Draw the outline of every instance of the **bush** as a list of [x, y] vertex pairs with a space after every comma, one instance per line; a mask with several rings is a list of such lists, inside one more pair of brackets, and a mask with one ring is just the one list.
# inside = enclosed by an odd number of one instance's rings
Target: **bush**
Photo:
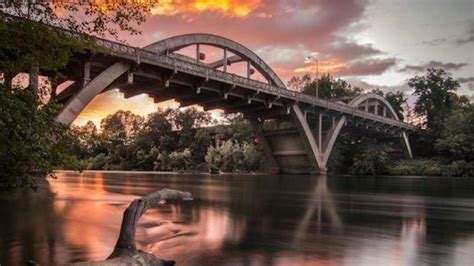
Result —
[[258, 170], [263, 161], [263, 154], [258, 150], [256, 145], [245, 142], [242, 144], [228, 140], [218, 147], [209, 147], [208, 151], [205, 157], [206, 162], [208, 163], [208, 167], [214, 171], [219, 170], [225, 172], [250, 172]]
[[190, 149], [186, 148], [183, 151], [179, 152], [175, 151], [173, 152], [169, 155], [171, 168], [175, 171], [181, 171], [190, 170], [189, 167], [191, 163], [191, 153]]
[[70, 156], [66, 156], [64, 149], [67, 145], [65, 130], [63, 126], [55, 122], [52, 118], [57, 108], [54, 104], [43, 106], [35, 90], [25, 89], [10, 89], [0, 84], [0, 188], [13, 188], [29, 186], [36, 186], [31, 172], [51, 173], [56, 165], [67, 165], [71, 163], [75, 164], [72, 168], [78, 167], [75, 159]]
[[463, 160], [458, 160], [450, 162], [432, 159], [414, 159], [412, 160], [402, 160], [397, 162], [392, 166], [388, 168], [388, 173], [392, 175], [411, 176], [474, 176], [474, 162], [470, 162]]
[[354, 174], [361, 175], [371, 175], [382, 174], [386, 172], [388, 166], [389, 158], [388, 154], [384, 151], [382, 147], [374, 146], [376, 145], [371, 145], [363, 152], [359, 155], [355, 157], [354, 162], [350, 171]]
[[452, 162], [448, 165], [445, 166], [443, 170], [443, 175], [448, 176], [459, 176], [474, 177], [474, 162], [468, 162], [464, 160], [458, 160]]

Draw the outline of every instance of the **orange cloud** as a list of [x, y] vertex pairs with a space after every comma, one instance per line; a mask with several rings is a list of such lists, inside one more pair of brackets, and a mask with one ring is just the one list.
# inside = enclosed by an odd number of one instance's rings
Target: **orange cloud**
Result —
[[348, 67], [347, 63], [341, 60], [321, 60], [318, 65], [315, 63], [308, 64], [305, 66], [295, 69], [294, 73], [316, 73], [318, 70], [320, 74], [322, 73], [326, 73], [337, 74], [342, 71]]
[[215, 12], [228, 17], [246, 17], [262, 5], [262, 0], [193, 0], [189, 1], [185, 0], [161, 0], [152, 10], [152, 14], [159, 15], [170, 16], [182, 13], [186, 13]]

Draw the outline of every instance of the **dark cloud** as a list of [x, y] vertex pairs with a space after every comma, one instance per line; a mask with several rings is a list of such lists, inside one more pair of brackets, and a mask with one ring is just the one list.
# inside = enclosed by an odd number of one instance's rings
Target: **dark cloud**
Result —
[[431, 61], [421, 65], [407, 65], [398, 71], [403, 72], [409, 72], [413, 73], [422, 72], [429, 68], [439, 68], [443, 69], [447, 71], [458, 70], [468, 65], [467, 63], [445, 63], [438, 61]]
[[385, 59], [368, 59], [355, 62], [339, 69], [335, 74], [337, 76], [357, 76], [374, 75], [378, 75], [384, 72], [390, 68], [396, 65], [396, 59], [392, 58]]
[[360, 78], [353, 78], [345, 80], [348, 82], [353, 86], [361, 88], [365, 90], [366, 91], [370, 91], [374, 89], [379, 89], [383, 91], [384, 93], [400, 91], [403, 92], [408, 95], [407, 92], [408, 92], [412, 89], [408, 86], [408, 80], [403, 80], [400, 84], [392, 86], [388, 86], [372, 84], [359, 79]]
[[437, 46], [443, 44], [447, 42], [447, 39], [445, 38], [436, 38], [438, 39], [434, 39], [429, 41], [423, 41], [422, 43], [423, 45], [432, 46]]
[[467, 33], [466, 36], [464, 36], [456, 40], [456, 42], [458, 45], [462, 45], [467, 44], [473, 42], [474, 42], [474, 22], [471, 22], [470, 27], [470, 28]]
[[456, 79], [460, 84], [466, 84], [467, 89], [472, 92], [474, 92], [474, 77], [464, 77], [466, 78], [461, 77]]
[[457, 81], [462, 84], [463, 83], [467, 83], [474, 82], [474, 77], [469, 77], [465, 78], [457, 78]]
[[368, 45], [363, 45], [355, 43], [349, 40], [342, 38], [338, 38], [331, 43], [329, 43], [324, 47], [328, 52], [326, 56], [335, 58], [339, 58], [345, 61], [347, 61], [377, 55], [383, 54], [383, 52], [375, 48], [371, 45], [367, 44]]

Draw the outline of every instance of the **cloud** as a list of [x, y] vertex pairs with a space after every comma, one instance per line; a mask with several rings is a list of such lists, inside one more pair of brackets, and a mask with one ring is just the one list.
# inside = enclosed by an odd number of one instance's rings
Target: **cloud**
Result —
[[445, 38], [439, 38], [435, 39], [427, 41], [423, 41], [422, 43], [423, 45], [432, 46], [437, 46], [443, 44], [447, 42], [447, 39]]
[[474, 82], [474, 77], [469, 77], [465, 78], [457, 78], [457, 81], [462, 84], [463, 83], [467, 83]]
[[[349, 34], [348, 29], [354, 31], [353, 25], [358, 24], [363, 17], [369, 1], [365, 0], [355, 0], [341, 1], [323, 0], [319, 1], [309, 0], [247, 0], [197, 1], [171, 0], [160, 6], [162, 10], [154, 14], [142, 28], [143, 35], [130, 40], [133, 45], [142, 46], [158, 41], [152, 36], [164, 36], [169, 37], [189, 33], [203, 32], [220, 35], [236, 41], [253, 50], [275, 69], [284, 79], [291, 75], [291, 71], [295, 74], [294, 69], [305, 67], [304, 60], [310, 53], [318, 53], [323, 67], [325, 62], [340, 67], [343, 63], [362, 67], [372, 56], [382, 56], [383, 52], [368, 44], [360, 44], [343, 36]], [[246, 10], [240, 15], [233, 13], [238, 5]], [[375, 72], [368, 74], [376, 74], [381, 72], [375, 68]], [[345, 69], [346, 73], [355, 71]], [[198, 1], [202, 6], [197, 8]], [[361, 74], [369, 72], [361, 70]]]
[[[162, 0], [151, 10], [152, 15], [171, 16], [185, 14], [189, 14], [205, 12], [213, 12], [226, 17], [245, 17], [252, 13], [262, 5], [262, 0], [221, 0], [217, 1], [209, 0], [194, 0], [190, 1], [176, 0]], [[259, 13], [258, 16], [265, 16], [265, 14]]]
[[468, 65], [467, 63], [445, 63], [438, 61], [430, 61], [426, 63], [419, 65], [407, 65], [398, 71], [401, 72], [409, 72], [413, 73], [424, 72], [426, 69], [431, 68], [439, 68], [443, 69], [447, 71], [458, 70]]
[[318, 67], [320, 73], [329, 73], [334, 76], [339, 77], [357, 76], [378, 75], [384, 72], [390, 68], [396, 65], [396, 59], [392, 58], [382, 59], [370, 59], [358, 60], [353, 62], [333, 61], [322, 61], [319, 66], [314, 64], [309, 65], [305, 67], [295, 69], [295, 73], [312, 73], [316, 72]]
[[474, 22], [471, 22], [470, 27], [467, 33], [466, 32], [466, 36], [463, 36], [463, 37], [456, 40], [456, 44], [461, 45], [467, 44], [473, 42], [474, 42]]
[[455, 79], [462, 85], [466, 84], [466, 86], [469, 91], [474, 92], [474, 76], [472, 77], [467, 77], [463, 78], [463, 77]]
[[350, 78], [345, 80], [353, 86], [361, 88], [366, 92], [370, 91], [374, 89], [381, 89], [384, 93], [400, 91], [405, 93], [408, 97], [410, 91], [412, 90], [408, 85], [408, 79], [403, 81], [396, 85], [392, 86], [382, 86], [366, 82], [358, 78]]

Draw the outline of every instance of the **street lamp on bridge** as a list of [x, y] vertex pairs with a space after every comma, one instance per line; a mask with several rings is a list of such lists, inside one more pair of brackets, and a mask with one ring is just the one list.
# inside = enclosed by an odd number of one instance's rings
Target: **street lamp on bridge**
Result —
[[315, 97], [319, 98], [319, 60], [313, 55], [309, 55], [311, 56], [307, 56], [305, 61], [309, 61], [316, 62], [316, 90]]

